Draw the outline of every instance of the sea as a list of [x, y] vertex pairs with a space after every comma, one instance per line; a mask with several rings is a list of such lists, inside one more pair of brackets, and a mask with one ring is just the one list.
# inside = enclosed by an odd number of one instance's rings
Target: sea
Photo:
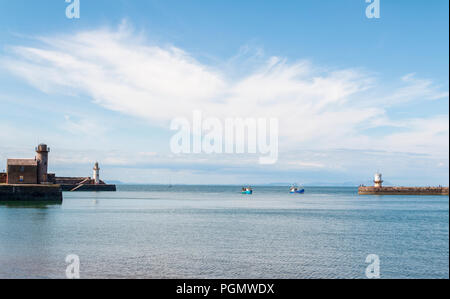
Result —
[[306, 187], [306, 194], [289, 194], [289, 187], [254, 187], [254, 195], [241, 195], [241, 186], [179, 186], [117, 185], [118, 192], [82, 192], [64, 193], [64, 202], [58, 205], [0, 203], [0, 278], [66, 278], [68, 269], [77, 261], [81, 278], [155, 279], [159, 278], [194, 279], [335, 279], [364, 279], [377, 268], [379, 277], [387, 279], [449, 278], [449, 196], [360, 196], [354, 187]]

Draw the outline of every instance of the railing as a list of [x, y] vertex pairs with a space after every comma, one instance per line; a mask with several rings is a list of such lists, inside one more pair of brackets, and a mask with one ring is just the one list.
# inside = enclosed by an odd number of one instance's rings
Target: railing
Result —
[[69, 191], [71, 192], [75, 191], [84, 186], [84, 182], [85, 184], [86, 182], [92, 180], [89, 178], [87, 178], [81, 182], [74, 188]]

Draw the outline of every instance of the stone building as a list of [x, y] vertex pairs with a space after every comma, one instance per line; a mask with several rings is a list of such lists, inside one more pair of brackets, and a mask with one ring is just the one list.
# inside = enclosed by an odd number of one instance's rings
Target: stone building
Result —
[[4, 173], [0, 174], [0, 183], [13, 184], [42, 184], [48, 182], [48, 176], [47, 172], [48, 168], [48, 153], [50, 150], [45, 144], [41, 144], [36, 148], [37, 156], [33, 159], [7, 159], [7, 165], [6, 174]]
[[38, 184], [37, 170], [38, 172], [38, 164], [37, 160], [33, 159], [7, 159], [7, 184]]

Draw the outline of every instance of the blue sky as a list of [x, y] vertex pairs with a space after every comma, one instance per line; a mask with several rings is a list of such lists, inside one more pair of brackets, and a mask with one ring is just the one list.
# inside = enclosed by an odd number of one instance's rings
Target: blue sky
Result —
[[[89, 175], [94, 161], [100, 160], [104, 178], [139, 183], [253, 183], [292, 182], [337, 184], [345, 182], [366, 183], [379, 169], [391, 183], [406, 185], [439, 184], [448, 185], [448, 81], [449, 62], [448, 1], [381, 0], [381, 19], [366, 19], [364, 0], [314, 1], [133, 1], [81, 0], [81, 19], [71, 21], [65, 17], [65, 0], [0, 0], [0, 163], [5, 164], [6, 157], [31, 156], [36, 142], [47, 142], [52, 148], [52, 170], [62, 175]], [[170, 153], [169, 141], [173, 133], [168, 129], [171, 118], [180, 115], [188, 117], [193, 109], [199, 109], [218, 117], [233, 116], [240, 106], [257, 115], [266, 116], [270, 110], [283, 120], [280, 124], [280, 160], [276, 165], [260, 166], [252, 156], [208, 155], [175, 156]], [[226, 114], [215, 111], [213, 101], [224, 101]]]

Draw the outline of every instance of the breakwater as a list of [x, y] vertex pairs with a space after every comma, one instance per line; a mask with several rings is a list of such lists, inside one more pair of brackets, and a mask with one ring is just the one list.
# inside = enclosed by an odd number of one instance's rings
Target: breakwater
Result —
[[359, 194], [362, 195], [449, 195], [449, 187], [359, 187]]
[[22, 185], [0, 184], [0, 202], [13, 202], [17, 201], [26, 202], [55, 202], [59, 203], [63, 201], [62, 191], [60, 185]]
[[76, 192], [74, 191], [81, 192], [85, 191], [88, 192], [115, 192], [116, 190], [116, 185], [102, 184], [98, 185], [92, 184], [62, 184], [61, 187], [62, 191], [69, 191]]

